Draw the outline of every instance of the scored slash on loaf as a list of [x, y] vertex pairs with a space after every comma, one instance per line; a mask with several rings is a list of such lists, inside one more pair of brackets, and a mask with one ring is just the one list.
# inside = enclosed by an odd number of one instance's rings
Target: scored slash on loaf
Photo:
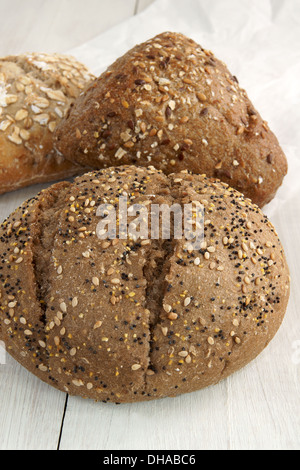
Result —
[[[145, 168], [122, 166], [88, 173], [71, 182], [57, 183], [23, 204], [2, 224], [0, 232], [0, 339], [5, 342], [7, 351], [25, 367], [45, 382], [65, 392], [99, 401], [119, 403], [149, 400], [191, 392], [217, 383], [253, 360], [270, 342], [280, 327], [288, 304], [290, 283], [289, 272], [282, 246], [272, 224], [257, 206], [227, 185], [186, 171], [167, 176], [153, 167]], [[195, 252], [186, 248], [185, 240], [154, 240], [126, 239], [100, 240], [96, 235], [98, 205], [103, 203], [116, 204], [125, 189], [132, 204], [146, 204], [150, 199], [158, 204], [186, 204], [196, 200], [205, 207], [205, 237], [200, 249]]]
[[197, 174], [202, 174], [219, 179], [234, 187], [261, 207], [273, 199], [287, 172], [287, 160], [276, 138], [249, 99], [244, 89], [240, 87], [237, 78], [231, 74], [225, 64], [192, 40], [180, 34], [167, 32], [137, 46], [120, 58], [104, 73], [90, 85], [74, 104], [55, 131], [56, 147], [63, 156], [73, 162], [99, 169], [122, 164], [132, 164], [142, 166], [152, 165], [168, 174], [187, 169]]

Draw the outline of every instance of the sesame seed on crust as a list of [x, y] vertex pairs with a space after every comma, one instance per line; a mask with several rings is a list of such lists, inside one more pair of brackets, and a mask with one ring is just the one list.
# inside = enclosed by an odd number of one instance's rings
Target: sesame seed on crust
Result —
[[78, 99], [66, 117], [62, 119], [55, 132], [56, 148], [72, 161], [98, 169], [122, 165], [154, 166], [168, 174], [186, 169], [198, 174], [204, 174], [221, 180], [234, 187], [262, 207], [273, 198], [287, 171], [287, 161], [276, 137], [254, 108], [245, 91], [225, 65], [210, 52], [181, 34], [165, 32], [135, 47], [109, 67]]
[[0, 194], [36, 183], [57, 180], [82, 173], [81, 169], [75, 164], [67, 161], [53, 149], [53, 140], [54, 132], [58, 124], [66, 114], [70, 106], [87, 85], [94, 78], [84, 65], [79, 63], [72, 57], [60, 54], [29, 53], [16, 56], [9, 56], [0, 59], [0, 143], [1, 147], [0, 164]]
[[[4, 341], [8, 352], [25, 367], [46, 382], [65, 392], [99, 401], [119, 403], [149, 400], [186, 393], [217, 383], [255, 358], [274, 337], [285, 314], [289, 296], [289, 273], [281, 243], [273, 226], [259, 208], [226, 184], [184, 171], [168, 177], [156, 169], [123, 166], [88, 173], [76, 179], [74, 183], [58, 183], [26, 202], [2, 223], [0, 234], [0, 339]], [[125, 187], [131, 204], [144, 204], [147, 208], [151, 200], [159, 204], [187, 203], [206, 199], [204, 239], [200, 249], [190, 251], [184, 240], [178, 240], [171, 236], [170, 240], [115, 239], [104, 242], [95, 235], [99, 217], [96, 209], [103, 203], [116, 204]], [[74, 220], [68, 220], [72, 212]], [[244, 257], [238, 257], [241, 249]]]

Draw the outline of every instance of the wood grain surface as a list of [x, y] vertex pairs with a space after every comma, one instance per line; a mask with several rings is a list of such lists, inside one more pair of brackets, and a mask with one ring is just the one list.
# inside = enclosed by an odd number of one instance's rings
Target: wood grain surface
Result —
[[[300, 231], [300, 206], [296, 204], [287, 205], [272, 218], [285, 247], [292, 277], [292, 295], [287, 316], [281, 329], [272, 343], [258, 358], [244, 369], [216, 386], [185, 396], [153, 402], [119, 406], [92, 402], [68, 396], [51, 388], [30, 374], [6, 354], [6, 364], [0, 364], [0, 450], [99, 450], [223, 450], [298, 450], [300, 446], [300, 328], [299, 315], [300, 295], [300, 253], [294, 247], [298, 245], [298, 235]], [[0, 55], [15, 54], [26, 51], [63, 52], [74, 48], [140, 12], [154, 2], [152, 0], [0, 0]], [[0, 217], [1, 221], [26, 199], [34, 195], [44, 186], [38, 185], [0, 197]], [[292, 227], [290, 231], [283, 229], [288, 226]]]

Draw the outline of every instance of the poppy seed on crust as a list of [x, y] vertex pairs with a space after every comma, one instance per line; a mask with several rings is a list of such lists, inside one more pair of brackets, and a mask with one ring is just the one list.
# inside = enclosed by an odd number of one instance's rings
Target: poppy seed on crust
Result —
[[[156, 399], [194, 391], [219, 382], [254, 359], [274, 337], [284, 317], [289, 297], [289, 272], [283, 249], [273, 226], [259, 208], [226, 184], [184, 171], [168, 177], [152, 167], [123, 166], [88, 173], [71, 182], [53, 185], [25, 203], [3, 222], [0, 233], [0, 318], [1, 322], [0, 339], [5, 342], [7, 351], [25, 367], [41, 379], [62, 391], [99, 401], [121, 403]], [[115, 205], [124, 190], [129, 195], [131, 204], [148, 204], [151, 199], [163, 204], [198, 202], [205, 207], [205, 237], [200, 249], [193, 253], [187, 246], [185, 240], [160, 240], [118, 239], [100, 240], [96, 235], [98, 205], [105, 202]]]

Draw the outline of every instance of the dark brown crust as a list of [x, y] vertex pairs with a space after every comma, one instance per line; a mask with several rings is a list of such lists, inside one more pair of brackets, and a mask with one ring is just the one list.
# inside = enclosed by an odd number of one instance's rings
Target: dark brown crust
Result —
[[[0, 236], [0, 322], [0, 339], [4, 341], [8, 352], [25, 367], [46, 382], [68, 393], [94, 399], [119, 403], [149, 400], [194, 391], [218, 382], [254, 359], [274, 337], [284, 317], [289, 297], [289, 272], [282, 247], [274, 228], [258, 207], [225, 184], [211, 181], [204, 177], [186, 173], [167, 176], [153, 168], [121, 167], [86, 174], [71, 183], [60, 183], [45, 190], [35, 198], [26, 202], [2, 224]], [[187, 251], [184, 240], [100, 240], [95, 234], [98, 222], [97, 207], [104, 202], [116, 203], [123, 190], [129, 195], [131, 204], [183, 204], [198, 200], [205, 208], [205, 244], [196, 252]]]
[[253, 106], [244, 90], [240, 88], [236, 77], [232, 76], [225, 65], [193, 41], [180, 34], [164, 33], [149, 41], [136, 47], [119, 59], [80, 96], [56, 131], [57, 149], [69, 160], [96, 168], [103, 168], [123, 164], [152, 165], [168, 174], [187, 169], [195, 173], [217, 178], [233, 186], [261, 207], [273, 199], [287, 172], [287, 160], [275, 136]]
[[94, 77], [88, 71], [84, 66], [71, 57], [62, 55], [36, 54], [38, 53], [0, 58], [0, 194], [19, 189], [33, 184], [64, 179], [83, 173], [88, 169], [64, 159], [53, 148], [53, 131], [74, 100]]
[[[58, 204], [70, 183], [58, 183], [49, 190], [25, 203], [11, 215], [10, 219], [4, 222], [5, 232], [1, 234], [1, 244], [8, 247], [5, 255], [11, 260], [8, 270], [1, 271], [2, 291], [6, 293], [6, 322], [1, 322], [0, 331], [1, 336], [7, 347], [8, 352], [30, 371], [52, 385], [56, 383], [49, 374], [48, 366], [49, 360], [49, 351], [38, 342], [46, 340], [45, 336], [44, 297], [45, 291], [43, 284], [47, 282], [47, 277], [45, 271], [45, 263], [42, 269], [42, 260], [48, 257], [48, 264], [51, 253], [51, 246], [46, 247], [43, 243], [44, 236], [49, 220], [46, 215], [51, 211], [53, 218], [52, 224], [56, 225], [55, 210], [56, 204]], [[54, 237], [48, 233], [48, 246]], [[13, 238], [18, 242], [14, 245], [10, 243]], [[14, 317], [16, 310], [19, 317]], [[9, 274], [14, 270], [14, 275]], [[22, 225], [18, 222], [22, 221]]]

